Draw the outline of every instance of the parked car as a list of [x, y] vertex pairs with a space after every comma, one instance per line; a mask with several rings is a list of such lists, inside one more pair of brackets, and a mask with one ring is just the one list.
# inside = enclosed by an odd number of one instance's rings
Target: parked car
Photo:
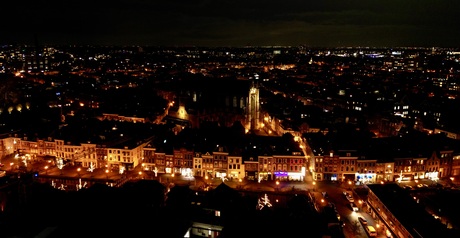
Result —
[[352, 211], [356, 212], [360, 210], [359, 209], [355, 203], [353, 201], [352, 203], [351, 201], [350, 206], [352, 210]]
[[410, 190], [414, 188], [410, 185], [405, 185], [404, 188]]
[[352, 196], [348, 196], [346, 197], [349, 202], [352, 203], [354, 202], [354, 198]]
[[375, 228], [372, 226], [368, 225], [364, 228], [366, 228], [366, 232], [367, 231], [369, 236], [372, 237], [377, 237], [377, 232]]
[[364, 225], [368, 224], [367, 223], [367, 220], [363, 217], [358, 217], [358, 220]]

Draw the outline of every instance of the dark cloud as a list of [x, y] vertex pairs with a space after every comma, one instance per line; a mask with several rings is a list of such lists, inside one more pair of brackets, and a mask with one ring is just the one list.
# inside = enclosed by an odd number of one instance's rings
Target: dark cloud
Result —
[[18, 42], [22, 43], [33, 42], [33, 35], [37, 34], [43, 44], [131, 44], [154, 45], [196, 45], [219, 46], [264, 45], [295, 45], [304, 44], [314, 46], [443, 46], [457, 47], [460, 39], [460, 16], [457, 12], [460, 7], [460, 1], [450, 0], [288, 0], [281, 1], [267, 0], [150, 0], [124, 0], [106, 1], [74, 0], [22, 1], [2, 2], [3, 16], [2, 32], [0, 36], [0, 43]]

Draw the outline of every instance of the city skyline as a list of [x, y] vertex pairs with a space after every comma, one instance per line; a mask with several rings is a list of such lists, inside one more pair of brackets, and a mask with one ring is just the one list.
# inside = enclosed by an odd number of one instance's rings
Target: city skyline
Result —
[[136, 237], [152, 234], [162, 237], [292, 237], [302, 233], [311, 237], [362, 238], [374, 235], [379, 238], [398, 237], [459, 237], [460, 133], [454, 108], [459, 108], [459, 50], [427, 47], [377, 48], [327, 48], [288, 47], [202, 48], [198, 47], [80, 46], [5, 45], [0, 48], [0, 91], [4, 96], [0, 102], [0, 223], [5, 224], [1, 234], [6, 237], [46, 236], [51, 237]]
[[460, 37], [460, 31], [456, 26], [460, 23], [460, 19], [455, 10], [460, 8], [460, 2], [443, 0], [439, 1], [381, 1], [362, 1], [358, 0], [346, 1], [300, 1], [290, 0], [281, 2], [269, 1], [238, 1], [226, 2], [204, 1], [118, 1], [111, 4], [83, 1], [49, 2], [45, 3], [32, 1], [10, 2], [4, 4], [6, 23], [2, 29], [3, 33], [0, 37], [0, 44], [32, 44], [53, 45], [83, 44], [94, 45], [142, 45], [165, 46], [260, 46], [269, 45], [290, 46], [303, 45], [315, 47], [352, 47], [363, 46], [392, 47], [417, 46], [432, 47], [456, 47]]

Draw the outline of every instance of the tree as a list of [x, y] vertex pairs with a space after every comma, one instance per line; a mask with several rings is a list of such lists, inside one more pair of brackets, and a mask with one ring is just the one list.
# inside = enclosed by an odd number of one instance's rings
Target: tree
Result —
[[355, 220], [356, 221], [353, 221], [351, 225], [351, 229], [352, 233], [356, 236], [360, 234], [361, 234], [360, 225], [360, 223], [359, 222]]

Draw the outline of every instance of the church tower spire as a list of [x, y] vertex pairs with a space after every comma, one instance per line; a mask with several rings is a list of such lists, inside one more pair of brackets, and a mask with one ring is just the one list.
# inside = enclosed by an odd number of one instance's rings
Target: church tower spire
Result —
[[258, 85], [259, 75], [255, 74], [249, 91], [248, 114], [249, 129], [250, 131], [254, 131], [259, 129], [260, 104], [259, 99], [259, 90]]

